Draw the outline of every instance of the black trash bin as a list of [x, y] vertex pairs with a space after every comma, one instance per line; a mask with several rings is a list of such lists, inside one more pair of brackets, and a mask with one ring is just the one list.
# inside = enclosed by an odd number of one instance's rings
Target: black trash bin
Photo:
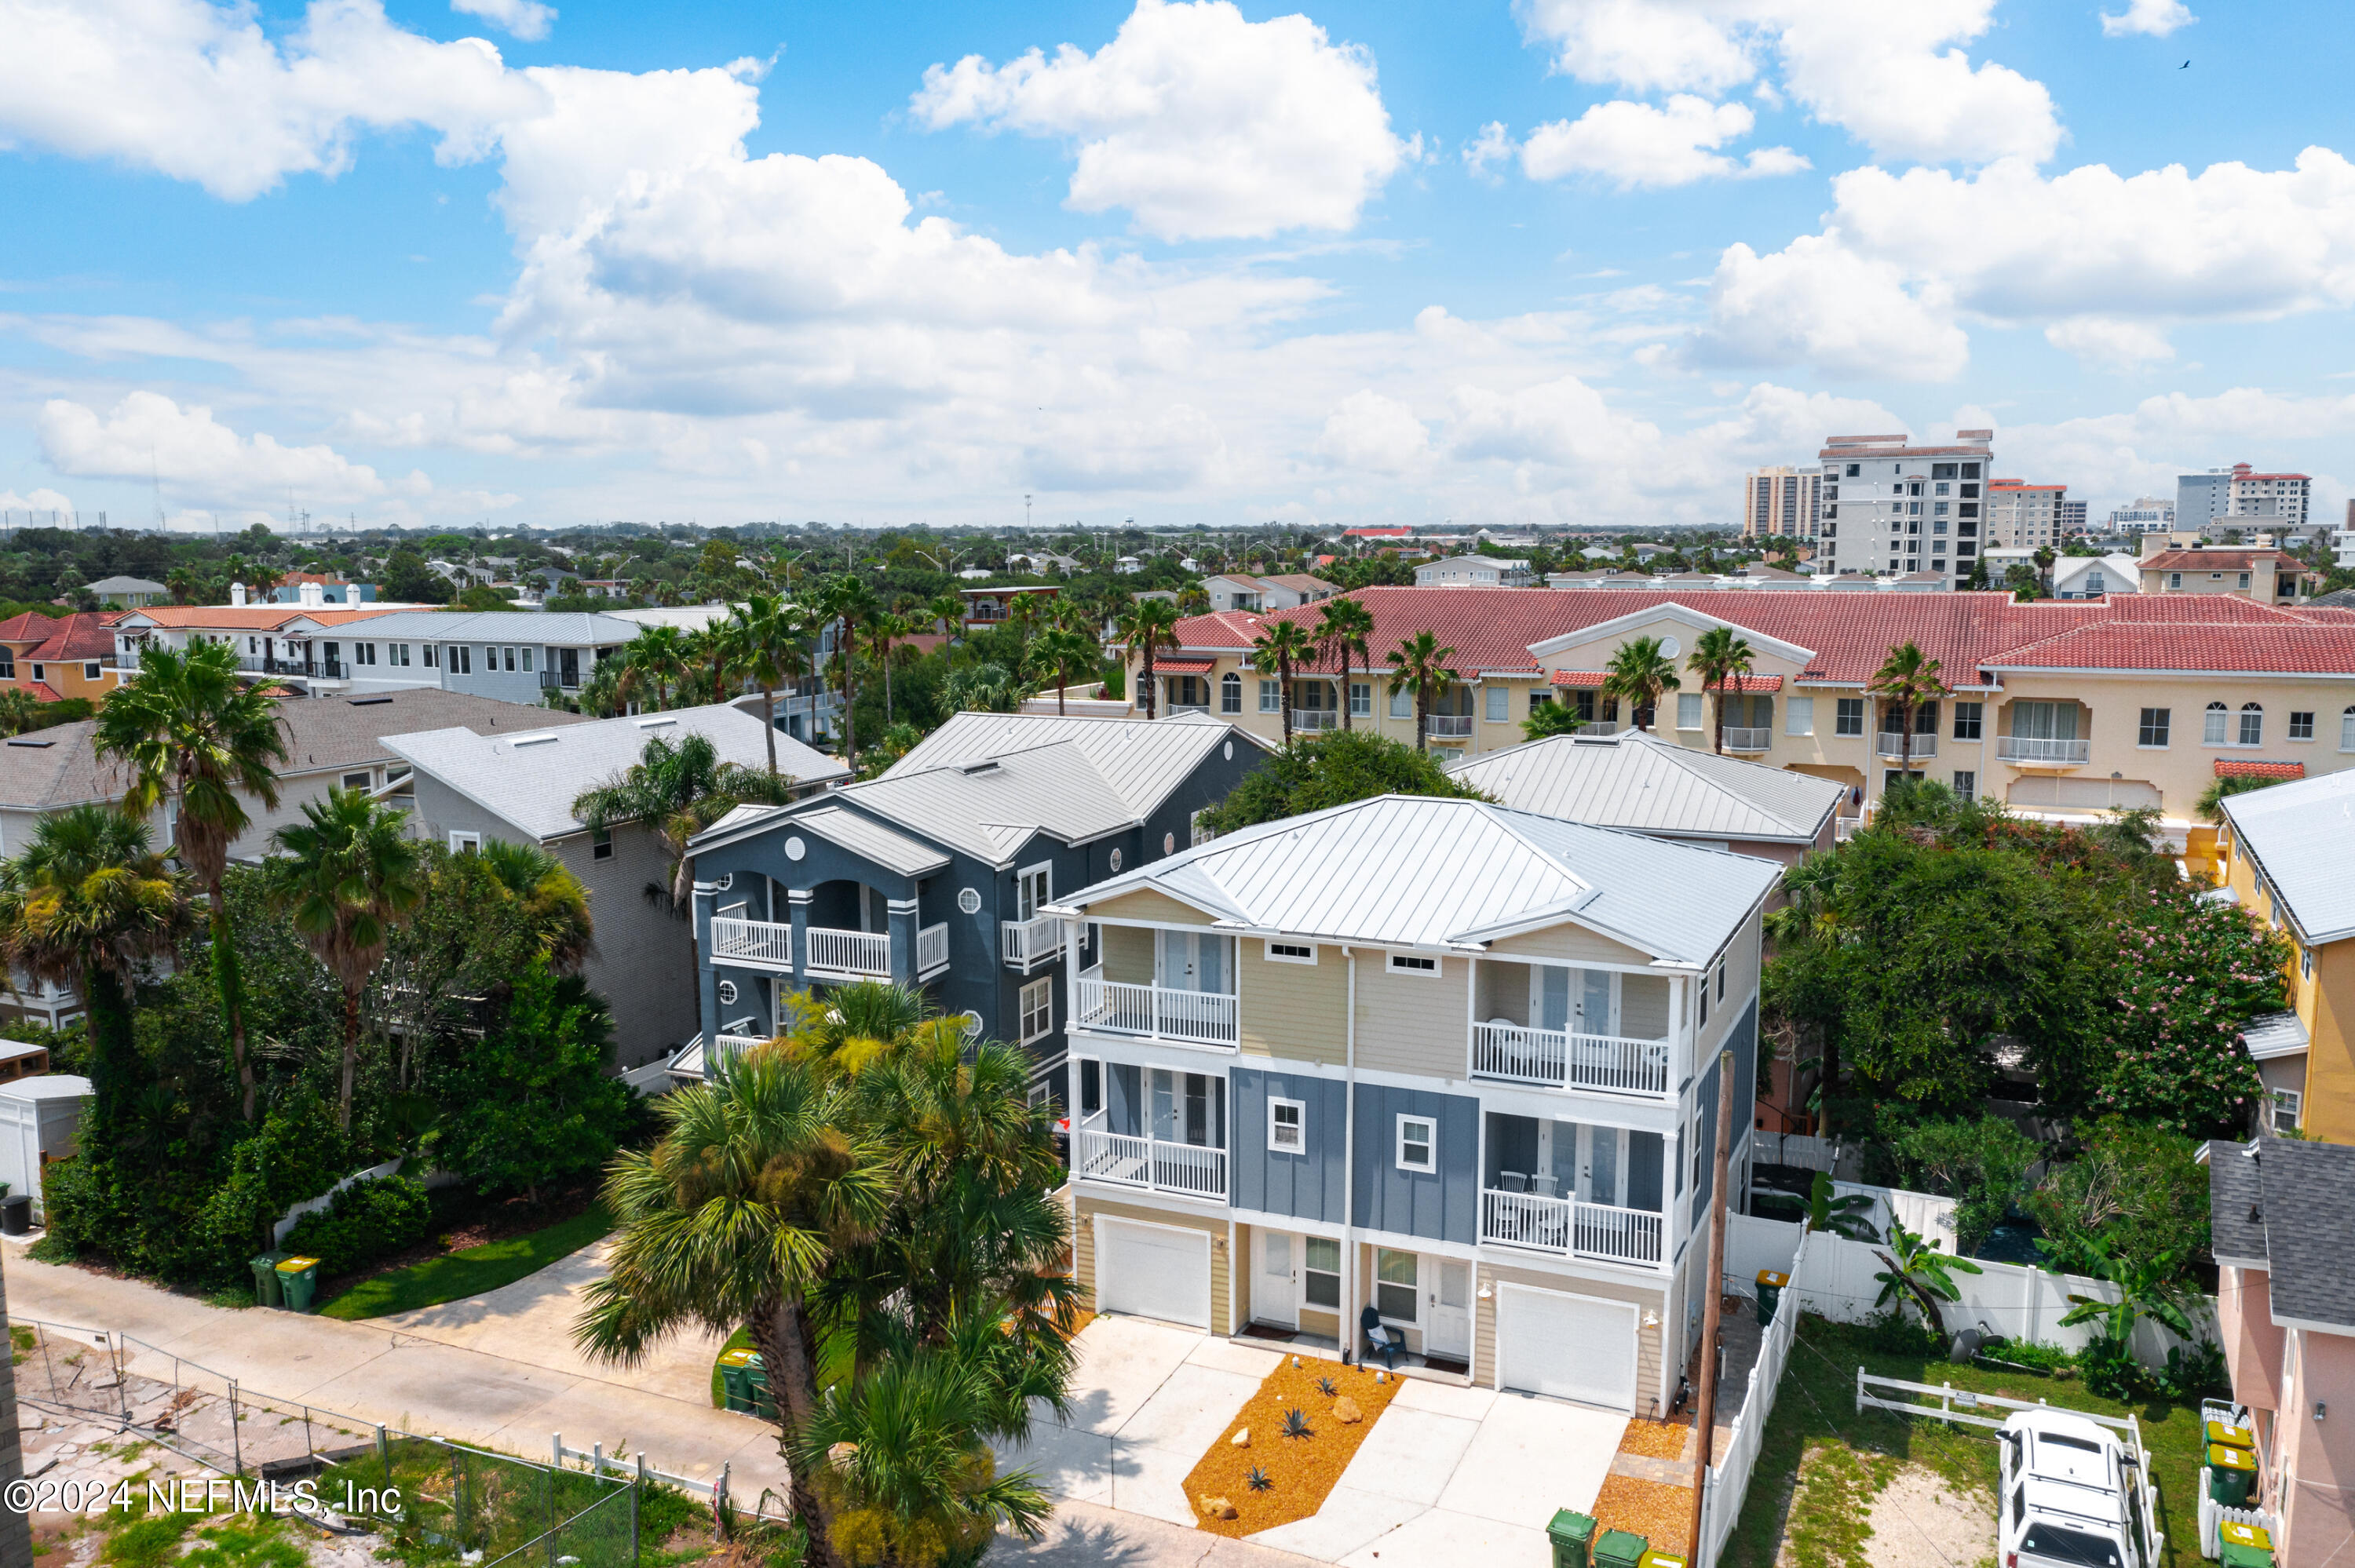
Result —
[[0, 1234], [18, 1235], [27, 1234], [31, 1227], [32, 1213], [29, 1194], [16, 1193], [0, 1199]]

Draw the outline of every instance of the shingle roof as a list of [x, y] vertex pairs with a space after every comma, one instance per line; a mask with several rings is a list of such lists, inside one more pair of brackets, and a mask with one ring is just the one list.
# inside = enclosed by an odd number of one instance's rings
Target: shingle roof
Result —
[[1561, 821], [1475, 800], [1385, 795], [1244, 830], [1096, 885], [1060, 902], [1080, 909], [1140, 888], [1155, 888], [1194, 905], [1231, 926], [1388, 947], [1476, 947], [1508, 930], [1573, 920], [1672, 963], [1699, 968], [1718, 951], [1776, 881], [1781, 869], [1771, 862]]
[[2344, 771], [2223, 797], [2222, 807], [2237, 843], [2251, 855], [2275, 895], [2309, 943], [2329, 942], [2355, 935], [2355, 771]]
[[[722, 760], [759, 768], [767, 766], [762, 719], [727, 704], [645, 715], [602, 720], [539, 712], [538, 718], [572, 721], [517, 726], [514, 734], [479, 735], [466, 728], [442, 728], [392, 736], [386, 746], [418, 769], [543, 842], [584, 830], [570, 808], [577, 796], [637, 763], [648, 740], [659, 736], [674, 741], [692, 733], [710, 737]], [[779, 732], [774, 741], [780, 772], [806, 784], [847, 777], [844, 765]]]
[[2235, 1260], [2264, 1267], [2267, 1258], [2266, 1231], [2263, 1219], [2263, 1194], [2257, 1164], [2246, 1152], [2254, 1146], [2220, 1139], [2205, 1144], [2202, 1151], [2211, 1176], [2211, 1254], [2222, 1263]]
[[2261, 1136], [2252, 1146], [2214, 1140], [2205, 1147], [2211, 1181], [2211, 1249], [2215, 1256], [2259, 1264], [2269, 1271], [2268, 1309], [2275, 1322], [2355, 1334], [2355, 1256], [2346, 1241], [2355, 1231], [2355, 1147]]
[[111, 593], [164, 593], [169, 591], [165, 584], [118, 574], [87, 585], [87, 591], [101, 595]]
[[1838, 782], [1682, 747], [1636, 731], [1605, 737], [1556, 736], [1467, 759], [1449, 768], [1456, 779], [1514, 809], [1589, 824], [1660, 835], [1805, 843], [1814, 840], [1847, 792]]

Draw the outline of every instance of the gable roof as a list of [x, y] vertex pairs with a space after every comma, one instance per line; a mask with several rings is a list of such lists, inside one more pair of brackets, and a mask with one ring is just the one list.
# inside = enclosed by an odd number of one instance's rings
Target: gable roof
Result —
[[1560, 736], [1465, 759], [1448, 769], [1455, 778], [1514, 809], [1579, 822], [1652, 834], [1801, 843], [1813, 842], [1848, 792], [1838, 782], [1676, 745], [1641, 731], [1604, 736]]
[[1677, 967], [1700, 968], [1717, 953], [1774, 886], [1782, 868], [1768, 861], [1560, 821], [1476, 800], [1391, 795], [1248, 828], [1098, 884], [1059, 902], [1074, 912], [1142, 888], [1157, 890], [1209, 913], [1222, 926], [1385, 947], [1474, 950], [1511, 931], [1570, 921], [1594, 929]]
[[2142, 570], [2193, 570], [2231, 571], [2250, 570], [2261, 564], [2303, 570], [2304, 563], [2275, 548], [2201, 548], [2162, 551], [2138, 561]]
[[2273, 893], [2309, 945], [2355, 937], [2355, 771], [2343, 771], [2223, 797], [2222, 806], [2237, 843], [2249, 853]]
[[2277, 1323], [2340, 1334], [2355, 1334], [2355, 1255], [2347, 1247], [2347, 1237], [2355, 1232], [2355, 1147], [2261, 1136], [2248, 1144], [2214, 1140], [2201, 1150], [2210, 1171], [2212, 1254], [2218, 1258], [2268, 1270], [2270, 1316]]
[[158, 594], [169, 591], [165, 584], [118, 574], [87, 585], [87, 590], [92, 594], [123, 593], [144, 593]]
[[[113, 654], [116, 649], [112, 616], [79, 613], [48, 623], [46, 638], [18, 656], [32, 662], [94, 660]], [[27, 635], [38, 635], [37, 618], [27, 616]]]
[[171, 629], [272, 630], [295, 620], [307, 620], [322, 626], [336, 626], [399, 612], [370, 607], [349, 609], [278, 604], [243, 606], [149, 606], [130, 611], [116, 620], [116, 626], [136, 630], [144, 625]]
[[[691, 734], [709, 736], [722, 760], [759, 769], [767, 766], [763, 726], [759, 716], [726, 704], [628, 717], [592, 721], [533, 710], [541, 720], [573, 719], [563, 725], [543, 722], [491, 736], [449, 727], [392, 736], [385, 744], [422, 774], [463, 795], [540, 842], [586, 831], [570, 809], [577, 796], [639, 761], [647, 740], [658, 736], [674, 741]], [[848, 768], [780, 732], [774, 736], [779, 770], [802, 784], [820, 783], [848, 777]]]

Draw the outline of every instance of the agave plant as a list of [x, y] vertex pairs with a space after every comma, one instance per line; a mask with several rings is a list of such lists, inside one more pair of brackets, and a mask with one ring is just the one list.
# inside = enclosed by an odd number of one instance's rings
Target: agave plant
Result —
[[1282, 1436], [1305, 1438], [1315, 1436], [1304, 1412], [1296, 1406], [1286, 1412], [1282, 1430]]
[[1271, 1489], [1273, 1482], [1262, 1467], [1254, 1465], [1248, 1470], [1245, 1479], [1250, 1489], [1255, 1492], [1262, 1492]]
[[1334, 1397], [1337, 1393], [1337, 1386], [1329, 1376], [1322, 1376], [1317, 1379], [1316, 1385], [1319, 1393], [1327, 1397]]

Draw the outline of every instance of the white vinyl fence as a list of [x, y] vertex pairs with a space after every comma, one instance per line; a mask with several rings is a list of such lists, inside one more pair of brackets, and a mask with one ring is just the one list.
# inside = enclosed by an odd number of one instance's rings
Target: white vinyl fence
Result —
[[326, 1210], [339, 1193], [360, 1181], [389, 1176], [399, 1171], [403, 1162], [401, 1157], [344, 1177], [325, 1192], [293, 1204], [272, 1226], [272, 1248], [280, 1247], [297, 1223], [307, 1214]]
[[[1703, 1546], [1697, 1568], [1714, 1568], [1742, 1510], [1768, 1419], [1795, 1339], [1801, 1308], [1793, 1295], [1786, 1291], [1772, 1324], [1766, 1330], [1723, 1453], [1717, 1455], [1706, 1476], [1701, 1532]], [[1804, 1228], [1729, 1214], [1725, 1281], [1745, 1294], [1754, 1290], [1755, 1273], [1766, 1267], [1798, 1277], [1811, 1248], [1827, 1239], [1822, 1234], [1808, 1234]], [[1773, 1232], [1755, 1228], [1773, 1225]]]

